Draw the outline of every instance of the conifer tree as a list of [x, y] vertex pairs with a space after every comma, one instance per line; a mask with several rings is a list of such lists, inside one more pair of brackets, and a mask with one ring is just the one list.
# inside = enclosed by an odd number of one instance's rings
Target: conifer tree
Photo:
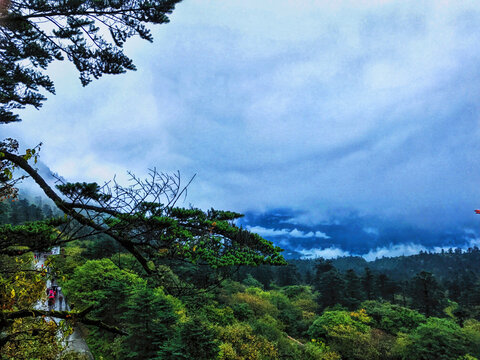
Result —
[[361, 280], [363, 288], [363, 290], [366, 296], [367, 300], [373, 300], [375, 296], [374, 287], [374, 277], [369, 267], [365, 267], [365, 271], [363, 276]]
[[97, 79], [105, 74], [119, 74], [129, 70], [135, 70], [134, 64], [123, 52], [123, 46], [128, 37], [137, 36], [148, 41], [152, 41], [152, 35], [146, 24], [162, 24], [169, 21], [168, 16], [180, 0], [102, 0], [98, 1], [78, 0], [17, 0], [1, 2], [0, 17], [0, 51], [1, 55], [0, 68], [0, 124], [21, 120], [15, 111], [26, 106], [40, 107], [45, 99], [42, 90], [55, 94], [54, 84], [45, 71], [49, 64], [55, 60], [62, 60], [66, 58], [73, 63], [79, 72], [82, 85], [87, 85], [93, 78]]
[[124, 320], [129, 324], [127, 330], [128, 335], [123, 342], [126, 350], [125, 358], [144, 359], [153, 359], [164, 343], [165, 343], [174, 335], [173, 326], [177, 320], [177, 316], [173, 307], [171, 297], [165, 295], [161, 288], [153, 289], [144, 283], [139, 283], [132, 291], [127, 304], [127, 309], [123, 316]]
[[414, 305], [428, 317], [434, 315], [440, 314], [442, 310], [444, 295], [435, 277], [430, 272], [422, 271], [415, 276], [412, 280], [411, 296], [414, 300], [415, 298]]
[[215, 339], [215, 333], [213, 329], [205, 324], [199, 317], [193, 317], [179, 327], [177, 336], [166, 343], [158, 354], [158, 359], [185, 360], [189, 359], [206, 360], [215, 359], [219, 351], [218, 343]]
[[331, 261], [326, 261], [322, 259], [316, 263], [315, 289], [319, 292], [318, 298], [318, 302], [321, 307], [324, 308], [342, 303], [344, 299], [344, 289], [345, 285], [344, 280], [341, 275], [332, 264]]
[[357, 275], [353, 269], [348, 269], [345, 275], [345, 297], [344, 301], [346, 306], [351, 310], [356, 309], [360, 304], [364, 298], [362, 293], [362, 289], [360, 279]]
[[300, 278], [296, 265], [292, 263], [290, 263], [286, 266], [281, 268], [278, 268], [278, 285], [281, 286], [287, 286], [296, 284]]
[[378, 289], [378, 293], [380, 296], [382, 298], [393, 303], [395, 299], [394, 298], [395, 292], [397, 288], [395, 283], [385, 274], [379, 274], [377, 278], [376, 279], [376, 288]]

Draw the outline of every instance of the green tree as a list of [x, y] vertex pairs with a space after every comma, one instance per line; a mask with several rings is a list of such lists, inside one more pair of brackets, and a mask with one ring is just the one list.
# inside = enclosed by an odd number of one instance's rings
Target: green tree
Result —
[[[116, 74], [135, 69], [133, 63], [123, 54], [122, 47], [127, 38], [137, 35], [149, 41], [153, 40], [145, 24], [159, 24], [168, 22], [168, 15], [179, 1], [158, 0], [150, 1], [135, 0], [105, 1], [78, 1], [74, 0], [60, 1], [55, 0], [11, 1], [7, 0], [0, 3], [0, 90], [0, 125], [20, 120], [16, 110], [29, 106], [39, 108], [45, 99], [44, 91], [54, 93], [54, 84], [45, 72], [46, 68], [52, 61], [66, 58], [74, 63], [80, 74], [80, 80], [84, 86], [93, 78], [97, 78], [105, 74]], [[8, 224], [0, 229], [0, 257], [16, 255], [33, 251], [47, 250], [53, 245], [64, 240], [61, 234], [54, 235], [62, 221], [47, 221], [45, 222], [25, 224], [19, 227], [13, 227]], [[23, 167], [28, 173], [37, 172], [27, 163], [28, 159], [37, 162], [39, 147], [26, 150], [25, 154], [19, 154], [19, 143], [14, 139], [7, 139], [0, 142], [0, 201], [4, 199], [15, 199], [18, 193], [15, 185], [25, 177], [16, 176], [13, 171]], [[0, 332], [8, 338], [14, 333], [19, 333], [18, 328], [14, 330], [10, 324], [14, 318], [16, 322], [33, 317], [39, 317], [45, 313], [31, 309], [32, 304], [28, 304], [25, 308], [2, 308], [0, 328]], [[30, 219], [37, 220], [39, 215], [32, 212], [13, 212], [10, 221], [16, 225]], [[5, 151], [17, 157], [17, 162], [5, 159]], [[73, 315], [66, 313], [55, 313], [56, 317], [65, 318]], [[43, 184], [45, 183], [37, 173], [34, 177]], [[108, 33], [112, 34], [109, 42], [104, 35]], [[32, 328], [30, 333], [37, 334], [36, 329]], [[0, 274], [4, 274], [5, 269], [1, 268]], [[77, 320], [81, 316], [76, 314]]]
[[315, 342], [311, 342], [305, 344], [302, 348], [301, 357], [299, 358], [306, 360], [342, 360], [341, 356], [337, 353], [330, 350], [330, 347], [323, 343]]
[[239, 360], [243, 359], [256, 360], [278, 359], [278, 352], [273, 343], [268, 341], [265, 337], [254, 334], [251, 326], [243, 323], [237, 323], [226, 327], [219, 328], [219, 338], [222, 342], [220, 345], [219, 359], [224, 360]]
[[263, 287], [263, 288], [268, 289], [273, 281], [274, 280], [274, 276], [272, 268], [273, 267], [262, 265], [258, 266], [251, 269], [252, 273], [252, 276], [261, 283], [262, 283]]
[[166, 343], [158, 353], [158, 359], [187, 360], [191, 359], [206, 360], [215, 359], [219, 351], [218, 341], [216, 339], [216, 332], [212, 327], [206, 324], [198, 317], [189, 318], [185, 323], [181, 324], [178, 330], [177, 336], [170, 341]]
[[364, 275], [362, 277], [361, 281], [365, 295], [367, 300], [373, 300], [375, 297], [375, 287], [374, 276], [369, 267], [365, 267], [364, 271]]
[[352, 313], [342, 310], [334, 310], [330, 311], [324, 311], [323, 314], [316, 319], [308, 330], [308, 334], [311, 339], [328, 339], [329, 334], [336, 326], [351, 327], [363, 333], [367, 332], [369, 328], [368, 324], [371, 319], [367, 316], [352, 316]]
[[345, 287], [344, 302], [345, 306], [352, 310], [356, 309], [360, 304], [363, 299], [362, 286], [360, 279], [356, 274], [353, 269], [349, 269], [345, 275]]
[[[257, 235], [237, 227], [234, 222], [242, 215], [227, 211], [184, 209], [174, 206], [185, 191], [186, 187], [181, 188], [178, 175], [170, 176], [153, 171], [148, 179], [142, 180], [132, 175], [133, 186], [100, 187], [95, 183], [61, 184], [56, 189], [48, 185], [35, 168], [40, 145], [21, 153], [16, 139], [6, 139], [0, 143], [0, 198], [17, 196], [16, 184], [25, 176], [30, 176], [61, 213], [61, 218], [27, 223], [21, 218], [15, 219], [21, 226], [4, 225], [0, 229], [0, 255], [11, 256], [46, 250], [53, 246], [102, 234], [131, 254], [142, 267], [142, 275], [150, 276], [155, 287], [164, 280], [166, 265], [186, 263], [192, 278], [190, 269], [210, 269], [214, 274], [209, 277], [218, 283], [227, 271], [217, 271], [237, 265], [284, 264], [281, 249]], [[117, 1], [55, 0], [3, 1], [0, 7], [1, 32], [0, 37], [0, 125], [20, 120], [16, 111], [27, 106], [40, 107], [45, 99], [44, 92], [55, 93], [54, 85], [46, 72], [48, 65], [56, 60], [69, 59], [79, 71], [82, 86], [106, 74], [118, 74], [135, 69], [134, 63], [123, 53], [123, 45], [128, 38], [136, 35], [151, 42], [152, 37], [147, 25], [168, 23], [168, 16], [180, 0], [121, 0]], [[118, 333], [123, 333], [120, 329], [105, 324], [98, 319], [119, 323], [119, 311], [125, 307], [122, 296], [128, 293], [124, 280], [129, 279], [127, 275], [114, 269], [110, 263], [97, 263], [118, 277], [108, 278], [106, 288], [92, 280], [98, 287], [94, 291], [87, 283], [78, 296], [72, 292], [68, 293], [81, 311], [45, 313], [61, 318], [74, 317], [76, 321], [97, 325]], [[9, 320], [45, 315], [28, 308], [2, 309], [0, 315], [5, 320], [1, 324], [0, 332], [9, 334]], [[66, 290], [82, 284], [77, 271], [66, 284]], [[79, 272], [94, 273], [91, 263], [83, 266]], [[111, 299], [111, 308], [105, 304], [106, 299]], [[31, 219], [35, 220], [35, 214], [30, 213]]]
[[397, 287], [395, 283], [385, 274], [379, 274], [377, 278], [376, 279], [376, 287], [381, 298], [382, 298], [387, 301], [394, 302], [395, 298], [394, 296], [397, 289]]
[[44, 293], [44, 273], [32, 271], [31, 267], [33, 258], [29, 253], [18, 257], [0, 256], [0, 303], [4, 315], [0, 320], [0, 325], [3, 330], [0, 335], [0, 359], [40, 359], [52, 360], [57, 359], [63, 348], [62, 343], [64, 336], [58, 332], [59, 328], [55, 322], [46, 322], [41, 316], [44, 312], [36, 310], [31, 311], [37, 312], [32, 316], [11, 316], [26, 308], [32, 308], [37, 302], [41, 300]]
[[80, 267], [76, 268], [72, 277], [63, 284], [63, 290], [72, 305], [78, 308], [82, 308], [93, 307], [91, 314], [97, 317], [119, 324], [120, 322], [120, 315], [124, 313], [126, 305], [125, 301], [129, 298], [130, 288], [137, 284], [140, 285], [143, 281], [139, 276], [120, 269], [109, 259], [102, 259], [100, 260], [90, 260]]
[[393, 335], [397, 335], [399, 333], [409, 333], [418, 327], [418, 326], [426, 321], [426, 317], [414, 310], [385, 302], [371, 301], [364, 301], [361, 306], [372, 319], [372, 326]]
[[63, 283], [63, 290], [72, 307], [83, 309], [91, 308], [90, 317], [118, 326], [128, 332], [125, 338], [117, 338], [109, 332], [92, 327], [88, 340], [93, 352], [98, 356], [103, 356], [107, 358], [152, 358], [160, 348], [161, 343], [174, 334], [172, 327], [175, 323], [177, 318], [175, 312], [178, 305], [173, 297], [166, 295], [161, 288], [152, 288], [148, 286], [146, 281], [137, 275], [118, 268], [110, 259], [90, 260], [76, 268], [70, 279]]
[[474, 319], [470, 319], [465, 321], [462, 329], [463, 333], [466, 338], [469, 345], [469, 355], [473, 355], [477, 358], [480, 357], [480, 322]]
[[[45, 99], [41, 89], [55, 93], [54, 84], [44, 70], [52, 61], [67, 58], [72, 61], [79, 72], [82, 85], [87, 85], [93, 78], [97, 79], [104, 74], [118, 74], [130, 70], [135, 70], [135, 66], [122, 50], [125, 41], [132, 36], [138, 36], [152, 42], [152, 36], [145, 24], [162, 24], [168, 22], [167, 15], [173, 11], [174, 7], [180, 0], [156, 0], [152, 1], [140, 0], [103, 1], [69, 0], [64, 1], [50, 0], [42, 1], [38, 0], [4, 1], [0, 17], [2, 31], [0, 39], [0, 50], [2, 54], [0, 65], [0, 87], [2, 91], [0, 97], [0, 124], [19, 120], [19, 116], [12, 111], [29, 105], [39, 108]], [[108, 40], [104, 33], [109, 33], [112, 37]]]
[[[229, 269], [236, 265], [285, 264], [280, 248], [257, 235], [237, 227], [233, 222], [241, 216], [235, 212], [178, 208], [173, 206], [185, 190], [179, 187], [179, 178], [152, 172], [150, 179], [143, 180], [133, 177], [134, 185], [127, 187], [102, 188], [95, 184], [78, 183], [59, 185], [57, 191], [50, 187], [22, 156], [5, 151], [2, 156], [27, 172], [65, 215], [61, 218], [28, 223], [14, 227], [7, 225], [0, 227], [0, 235], [3, 241], [0, 245], [0, 254], [14, 254], [45, 250], [52, 246], [85, 237], [102, 235], [114, 241], [133, 256], [140, 265], [143, 275], [151, 275], [155, 284], [169, 286], [165, 282], [166, 264], [190, 269], [180, 283], [176, 282], [170, 291], [182, 291], [187, 287], [195, 293], [198, 281], [190, 283], [184, 282], [192, 279], [191, 269], [198, 269], [200, 274], [205, 274], [217, 285]], [[117, 325], [116, 306], [126, 289], [112, 278], [112, 285], [119, 293], [112, 298], [114, 307], [105, 307], [105, 296], [80, 298], [76, 300], [86, 307], [92, 304], [97, 310], [89, 312], [103, 328], [123, 333], [111, 325]], [[35, 312], [19, 311], [2, 316], [32, 316]], [[93, 319], [83, 319], [77, 314], [75, 319], [92, 324]], [[81, 283], [82, 279], [74, 275], [71, 280]], [[66, 312], [54, 316], [65, 318], [70, 315]], [[164, 202], [149, 202], [150, 198]], [[112, 323], [108, 327], [103, 321]]]
[[433, 315], [442, 314], [444, 295], [442, 290], [435, 277], [430, 272], [422, 271], [415, 276], [412, 280], [411, 294], [415, 301], [414, 306], [424, 313], [427, 317]]
[[162, 288], [153, 289], [147, 285], [146, 280], [134, 285], [125, 304], [126, 310], [122, 316], [122, 321], [125, 322], [125, 329], [128, 334], [122, 342], [125, 351], [122, 358], [145, 359], [150, 359], [155, 357], [164, 343], [174, 336], [174, 326], [177, 322], [178, 316], [175, 311], [179, 304], [177, 300], [171, 296], [165, 294]]
[[263, 284], [257, 280], [249, 273], [245, 279], [242, 282], [245, 286], [250, 287], [256, 287], [263, 288]]
[[425, 323], [418, 326], [411, 334], [400, 336], [397, 341], [394, 351], [403, 360], [429, 360], [433, 359], [444, 360], [456, 359], [467, 354], [468, 354], [470, 345], [467, 339], [463, 334], [462, 329], [456, 324], [450, 320], [431, 317]]
[[285, 331], [290, 335], [297, 337], [302, 335], [302, 313], [301, 309], [294, 304], [286, 295], [281, 292], [277, 291], [270, 291], [266, 297], [269, 301], [272, 304], [278, 309], [278, 313], [277, 317], [285, 327]]
[[371, 320], [363, 310], [357, 312], [337, 311], [326, 311], [319, 317], [314, 322], [308, 331], [309, 336], [316, 342], [322, 344], [324, 340], [334, 351], [339, 353], [343, 359], [353, 360], [358, 359], [370, 360], [385, 358], [375, 345], [369, 324]]
[[280, 286], [286, 286], [293, 285], [298, 283], [300, 278], [301, 278], [298, 272], [296, 265], [290, 262], [287, 266], [283, 267], [277, 269], [277, 284]]
[[317, 299], [319, 304], [321, 308], [331, 307], [337, 304], [343, 304], [345, 299], [344, 288], [345, 285], [344, 280], [340, 273], [333, 267], [329, 270], [321, 273], [318, 270], [317, 273], [315, 287], [319, 294]]

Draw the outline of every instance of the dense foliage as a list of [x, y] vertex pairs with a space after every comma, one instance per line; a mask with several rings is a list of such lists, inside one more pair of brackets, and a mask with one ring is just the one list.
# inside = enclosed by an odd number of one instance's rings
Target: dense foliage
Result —
[[[68, 301], [74, 309], [92, 308], [90, 317], [125, 331], [124, 335], [114, 333], [98, 326], [82, 325], [88, 344], [95, 358], [114, 359], [390, 359], [474, 359], [480, 357], [480, 302], [473, 296], [453, 300], [451, 296], [458, 296], [449, 279], [427, 271], [420, 271], [412, 276], [391, 278], [375, 269], [375, 261], [358, 273], [352, 269], [345, 271], [335, 263], [345, 264], [347, 258], [336, 261], [296, 261], [282, 267], [267, 265], [243, 266], [220, 283], [202, 289], [198, 280], [210, 275], [211, 267], [191, 264], [183, 269], [176, 263], [167, 261], [162, 264], [162, 278], [148, 276], [132, 255], [119, 247], [107, 237], [90, 237], [70, 242], [62, 248], [61, 254], [51, 258], [50, 267], [54, 270]], [[76, 356], [65, 353], [57, 335], [59, 329], [37, 318], [22, 318], [11, 327], [18, 330], [15, 338], [5, 339], [5, 353], [32, 356]], [[33, 260], [28, 253], [7, 264], [13, 257], [2, 258], [4, 268], [8, 265], [17, 279], [3, 278], [2, 303], [8, 308], [20, 307], [42, 297], [45, 275], [20, 271]], [[382, 263], [414, 260], [420, 257], [427, 257], [451, 267], [458, 261], [464, 262], [464, 270], [470, 287], [462, 288], [462, 293], [474, 292], [479, 276], [476, 264], [472, 260], [478, 250], [415, 255], [411, 257], [383, 259]], [[19, 216], [18, 212], [29, 213], [16, 226], [42, 219], [53, 211], [49, 206], [21, 201], [1, 203], [0, 222], [7, 223]], [[192, 291], [177, 291], [186, 288]]]
[[[116, 255], [109, 258], [89, 259], [87, 245], [80, 241], [65, 248], [65, 256], [54, 259], [57, 268], [65, 277], [64, 285], [76, 306], [86, 306], [101, 299], [109, 299], [110, 309], [99, 315], [116, 321], [118, 325], [135, 329], [135, 334], [126, 337], [116, 336], [94, 328], [89, 329], [88, 342], [95, 354], [104, 358], [116, 358], [116, 351], [124, 351], [120, 358], [177, 359], [422, 359], [474, 359], [480, 356], [480, 318], [477, 311], [479, 302], [466, 307], [448, 299], [449, 292], [438, 284], [437, 294], [441, 300], [435, 316], [427, 314], [427, 308], [421, 305], [415, 292], [416, 281], [433, 281], [435, 275], [424, 272], [406, 281], [413, 287], [405, 294], [396, 291], [393, 296], [387, 293], [385, 298], [380, 296], [382, 285], [378, 280], [382, 274], [373, 272], [357, 276], [358, 288], [353, 292], [358, 294], [358, 303], [353, 302], [342, 289], [337, 302], [325, 307], [324, 299], [331, 289], [313, 284], [305, 284], [300, 277], [292, 284], [280, 286], [284, 280], [282, 273], [287, 267], [244, 267], [234, 275], [235, 280], [225, 280], [220, 287], [191, 296], [172, 296], [166, 294], [163, 286], [147, 291], [140, 278], [135, 278], [127, 258], [118, 259]], [[318, 281], [322, 281], [322, 274], [328, 273], [344, 286], [352, 279], [352, 271], [343, 273], [329, 266], [329, 262], [319, 260], [317, 264]], [[271, 272], [269, 285], [265, 285], [252, 274], [263, 274]], [[373, 299], [367, 300], [369, 290]], [[370, 276], [372, 281], [371, 287], [367, 280]]]

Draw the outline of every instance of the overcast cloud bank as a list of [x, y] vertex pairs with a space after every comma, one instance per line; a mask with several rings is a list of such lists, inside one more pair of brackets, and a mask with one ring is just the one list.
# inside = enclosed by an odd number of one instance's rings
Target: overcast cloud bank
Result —
[[[70, 64], [53, 65], [51, 71], [57, 86], [57, 96], [51, 96], [41, 111], [27, 110], [23, 112], [24, 122], [2, 128], [2, 136], [19, 137], [27, 147], [43, 141], [42, 160], [52, 169], [71, 181], [102, 181], [117, 176], [124, 181], [127, 169], [141, 174], [153, 166], [165, 171], [180, 170], [186, 179], [197, 173], [186, 202], [205, 208], [212, 207], [242, 211], [287, 207], [302, 212], [294, 228], [280, 227], [275, 231], [288, 231], [291, 238], [303, 239], [310, 231], [321, 231], [328, 237], [336, 238], [326, 230], [305, 229], [299, 225], [335, 222], [331, 214], [343, 209], [430, 229], [445, 229], [477, 221], [472, 210], [480, 204], [480, 122], [480, 3], [476, 1], [284, 1], [206, 1], [192, 0], [179, 4], [171, 17], [171, 23], [155, 29], [153, 45], [139, 40], [127, 44], [126, 52], [132, 56], [139, 71], [116, 77], [105, 77], [82, 89]], [[365, 246], [377, 248], [374, 225], [365, 228]]]

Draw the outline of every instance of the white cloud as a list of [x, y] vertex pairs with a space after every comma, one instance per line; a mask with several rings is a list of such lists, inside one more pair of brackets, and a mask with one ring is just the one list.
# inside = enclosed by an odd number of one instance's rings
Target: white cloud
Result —
[[295, 228], [296, 229], [291, 230], [289, 234], [291, 236], [297, 238], [304, 238], [313, 237], [314, 235], [314, 233], [312, 232], [306, 233], [299, 230]]
[[[417, 254], [421, 251], [427, 251], [427, 248], [418, 244], [398, 244], [394, 245], [390, 245], [387, 247], [380, 247], [371, 250], [365, 254], [354, 254], [334, 246], [327, 248], [297, 249], [296, 251], [303, 255], [304, 258], [313, 258], [322, 257], [328, 259], [344, 256], [360, 256], [364, 258], [368, 261], [373, 261], [377, 258], [402, 256], [403, 255], [407, 256]], [[440, 247], [437, 252], [441, 251]]]
[[313, 227], [320, 225], [330, 225], [334, 224], [338, 225], [339, 221], [335, 219], [333, 221], [330, 215], [328, 209], [324, 208], [318, 208], [314, 209], [300, 209], [301, 213], [296, 215], [293, 217], [283, 221], [285, 223], [295, 225], [307, 225]]
[[476, 238], [469, 240], [468, 245], [466, 245], [462, 248], [464, 249], [468, 249], [466, 248], [477, 246], [475, 247], [480, 247], [480, 238]]
[[379, 230], [377, 228], [371, 227], [365, 227], [367, 228], [363, 228], [363, 231], [368, 234], [378, 236], [379, 234]]
[[[430, 248], [425, 247], [424, 245], [412, 243], [407, 243], [405, 244], [391, 244], [388, 246], [375, 248], [364, 254], [355, 254], [334, 246], [327, 248], [297, 249], [295, 250], [301, 254], [303, 258], [309, 259], [323, 257], [321, 258], [330, 259], [345, 256], [360, 256], [369, 261], [373, 261], [378, 258], [387, 257], [407, 256], [419, 254], [421, 251], [428, 252], [439, 253], [443, 251], [448, 251], [452, 246], [437, 246]], [[455, 246], [452, 248], [459, 248], [465, 251], [469, 248], [471, 248], [475, 246], [480, 247], [480, 238], [475, 238], [460, 246]]]
[[273, 236], [285, 236], [289, 234], [289, 230], [285, 229], [275, 230], [277, 229], [269, 229], [259, 226], [252, 226], [254, 227], [247, 226], [247, 229], [252, 232], [255, 233], [259, 234], [261, 236], [266, 236], [264, 237]]
[[347, 251], [345, 251], [339, 248], [331, 246], [331, 247], [322, 249], [318, 248], [308, 249], [300, 249], [296, 251], [302, 254], [302, 258], [309, 259], [317, 258], [321, 257], [327, 259], [331, 259], [339, 257], [348, 256], [352, 255]]
[[478, 232], [473, 229], [467, 228], [464, 229], [465, 234], [470, 235], [476, 235], [477, 233]]
[[326, 234], [320, 231], [313, 232], [313, 231], [308, 232], [304, 232], [297, 229], [296, 228], [291, 230], [289, 229], [272, 229], [266, 228], [259, 226], [247, 226], [247, 229], [250, 231], [266, 237], [271, 236], [287, 236], [295, 238], [315, 238], [313, 237], [320, 238], [329, 239], [330, 237]]
[[325, 233], [320, 231], [316, 231], [315, 233], [315, 237], [319, 238], [328, 239], [331, 237], [329, 236]]
[[370, 250], [367, 254], [360, 255], [368, 261], [372, 261], [378, 258], [386, 257], [407, 256], [417, 254], [421, 251], [427, 251], [428, 249], [422, 245], [410, 243], [411, 244], [400, 244], [390, 245], [387, 247], [379, 247], [375, 249]]

